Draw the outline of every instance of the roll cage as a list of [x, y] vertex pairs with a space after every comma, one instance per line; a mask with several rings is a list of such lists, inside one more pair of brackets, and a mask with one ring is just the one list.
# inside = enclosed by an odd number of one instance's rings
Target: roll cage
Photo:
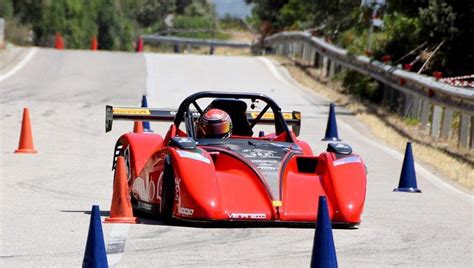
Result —
[[[182, 101], [177, 111], [174, 121], [175, 125], [178, 129], [180, 125], [184, 120], [186, 131], [190, 137], [196, 139], [195, 124], [196, 110], [201, 116], [204, 112], [197, 102], [199, 99], [209, 98], [220, 99], [220, 98], [240, 100], [249, 100], [253, 103], [258, 100], [262, 101], [266, 104], [249, 126], [251, 129], [260, 121], [266, 112], [270, 109], [272, 110], [274, 118], [275, 128], [276, 134], [279, 135], [285, 132], [288, 142], [295, 142], [285, 121], [280, 108], [273, 99], [263, 94], [253, 93], [229, 93], [223, 92], [203, 91], [191, 95]], [[191, 111], [191, 104], [196, 109]]]

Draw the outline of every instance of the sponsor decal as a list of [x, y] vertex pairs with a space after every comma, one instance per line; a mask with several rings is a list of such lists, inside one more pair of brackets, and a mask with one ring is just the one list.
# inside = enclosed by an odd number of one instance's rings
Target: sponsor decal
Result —
[[357, 156], [348, 156], [350, 157], [345, 157], [337, 160], [333, 162], [333, 165], [336, 166], [344, 164], [355, 163], [362, 163], [361, 158]]
[[[200, 115], [200, 113], [198, 112], [191, 112], [192, 116], [195, 117], [199, 117]], [[170, 115], [176, 116], [177, 112], [178, 111], [169, 111]]]
[[192, 216], [194, 212], [194, 209], [187, 208], [181, 207], [179, 207], [178, 210], [179, 213], [185, 216]]
[[[274, 114], [272, 113], [266, 113], [260, 118], [265, 119], [274, 119]], [[255, 119], [256, 118], [257, 118], [260, 113], [261, 112], [251, 112], [251, 117]]]
[[117, 114], [134, 115], [150, 115], [150, 113], [149, 109], [131, 108], [130, 109], [124, 108], [113, 108], [113, 114]]
[[267, 218], [266, 214], [250, 213], [228, 213], [229, 218], [232, 219], [265, 219]]
[[156, 195], [156, 199], [160, 201], [163, 199], [161, 199], [162, 193], [162, 187], [163, 181], [162, 183], [163, 177], [164, 172], [162, 171], [158, 179], [157, 186]]
[[184, 158], [188, 158], [199, 161], [209, 164], [211, 163], [211, 160], [200, 154], [195, 152], [186, 151], [182, 150], [176, 150], [179, 155]]
[[150, 181], [149, 190], [148, 195], [149, 193], [149, 200], [153, 200], [153, 199], [155, 195], [155, 185], [153, 181]]
[[138, 208], [141, 209], [148, 210], [152, 210], [152, 205], [147, 203], [141, 202], [139, 201], [137, 205]]
[[[272, 113], [265, 113], [264, 115], [263, 113], [262, 119], [274, 119], [274, 114]], [[282, 114], [284, 119], [291, 119], [293, 118], [292, 113], [288, 112], [283, 112]], [[251, 112], [250, 114], [253, 119], [257, 118], [259, 114], [259, 112]]]
[[175, 200], [178, 201], [178, 206], [181, 206], [180, 191], [180, 185], [181, 179], [177, 177], [175, 179]]
[[266, 158], [271, 159], [279, 159], [282, 157], [275, 155], [278, 153], [275, 151], [271, 150], [259, 149], [254, 148], [250, 149], [243, 149], [242, 151], [242, 155], [247, 158], [258, 158], [262, 159]]
[[281, 207], [282, 206], [282, 202], [279, 200], [273, 200], [272, 203], [273, 206], [277, 207]]
[[145, 185], [145, 181], [143, 178], [139, 177], [137, 177], [133, 182], [132, 189], [137, 193], [140, 198], [148, 200], [147, 197], [148, 197]]
[[285, 112], [283, 113], [282, 114], [284, 119], [292, 119], [293, 118], [292, 113], [289, 113]]

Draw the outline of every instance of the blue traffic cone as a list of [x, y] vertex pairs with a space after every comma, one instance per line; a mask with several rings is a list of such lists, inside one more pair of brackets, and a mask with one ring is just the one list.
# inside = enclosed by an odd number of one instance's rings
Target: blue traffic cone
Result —
[[311, 267], [337, 267], [337, 260], [333, 237], [332, 230], [331, 222], [329, 216], [326, 197], [324, 196], [320, 196], [319, 199], [317, 220], [316, 229], [313, 245], [313, 250], [311, 260]]
[[88, 235], [82, 267], [108, 267], [107, 257], [100, 216], [100, 210], [98, 205], [94, 205], [92, 208], [91, 217]]
[[329, 115], [327, 123], [327, 129], [326, 127], [325, 137], [321, 140], [326, 141], [340, 141], [339, 137], [338, 136], [337, 126], [336, 119], [335, 108], [334, 103], [330, 103]]
[[417, 188], [416, 174], [414, 164], [414, 160], [412, 150], [411, 142], [407, 142], [407, 144], [401, 173], [398, 188], [396, 188], [392, 191], [400, 192], [404, 192], [421, 193], [421, 190]]
[[[147, 121], [143, 121], [142, 124], [143, 124], [143, 128], [145, 132], [152, 132], [152, 131], [150, 127], [150, 123]], [[142, 96], [141, 107], [147, 108], [148, 106], [147, 99], [146, 95], [144, 95]]]

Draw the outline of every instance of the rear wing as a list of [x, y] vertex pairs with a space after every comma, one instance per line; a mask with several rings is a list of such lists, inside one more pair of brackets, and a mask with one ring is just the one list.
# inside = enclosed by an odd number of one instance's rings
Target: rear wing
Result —
[[[106, 123], [105, 121], [106, 132], [112, 131], [112, 125], [114, 120], [143, 121], [157, 121], [170, 122], [174, 121], [177, 110], [158, 109], [152, 108], [128, 107], [114, 107], [107, 105], [106, 108]], [[301, 113], [298, 111], [293, 111], [291, 112], [282, 112], [283, 117], [288, 126], [292, 126], [292, 130], [297, 137], [300, 133], [301, 123]], [[274, 124], [274, 114], [270, 112], [266, 112], [257, 123], [264, 124]], [[251, 124], [258, 116], [260, 112], [247, 112], [247, 118]], [[196, 111], [192, 111], [193, 117], [197, 118], [201, 115]]]

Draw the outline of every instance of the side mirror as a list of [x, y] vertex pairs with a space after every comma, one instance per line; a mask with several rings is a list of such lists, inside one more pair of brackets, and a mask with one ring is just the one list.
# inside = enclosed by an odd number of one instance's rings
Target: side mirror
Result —
[[193, 138], [189, 137], [172, 137], [170, 141], [170, 146], [178, 147], [178, 148], [186, 150], [192, 150], [196, 149], [197, 143]]
[[344, 155], [348, 155], [352, 154], [352, 148], [348, 145], [344, 143], [329, 143], [327, 149], [328, 152], [332, 152], [338, 154]]

